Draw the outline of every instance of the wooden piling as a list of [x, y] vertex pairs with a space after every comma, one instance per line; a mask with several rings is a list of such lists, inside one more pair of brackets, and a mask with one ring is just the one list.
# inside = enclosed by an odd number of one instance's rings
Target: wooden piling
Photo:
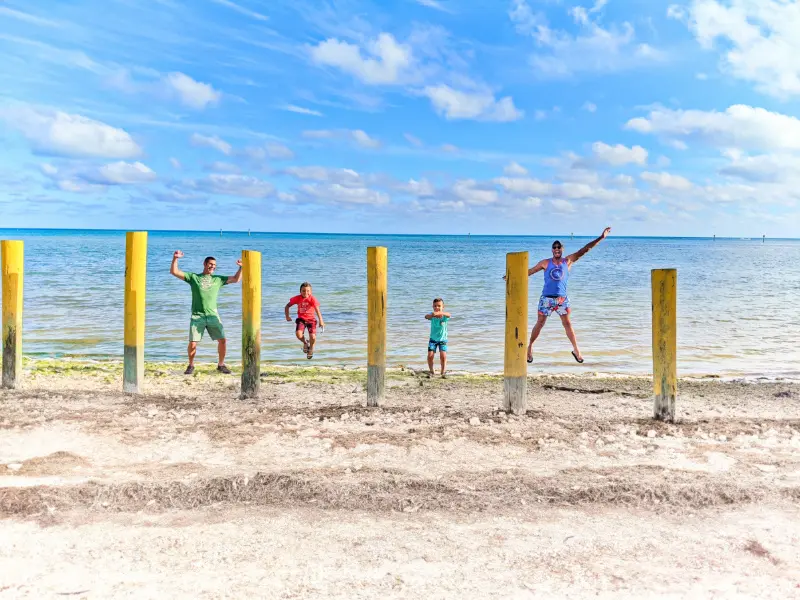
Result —
[[143, 393], [144, 373], [145, 313], [146, 286], [147, 232], [126, 232], [126, 254], [124, 312], [124, 347], [123, 392], [129, 394], [139, 394]]
[[16, 389], [21, 384], [22, 362], [22, 325], [23, 303], [24, 255], [24, 245], [22, 241], [3, 240], [0, 244], [0, 261], [2, 277], [2, 388]]
[[654, 419], [674, 422], [677, 393], [677, 269], [654, 269], [651, 273], [652, 297], [652, 334], [654, 405]]
[[368, 360], [367, 407], [377, 407], [383, 401], [384, 395], [386, 360], [387, 318], [387, 247], [368, 247], [367, 252], [368, 324]]
[[505, 333], [504, 374], [504, 409], [518, 415], [527, 412], [527, 360], [528, 320], [528, 252], [507, 253], [506, 268], [506, 310]]
[[242, 255], [242, 363], [241, 398], [258, 398], [260, 388], [261, 332], [261, 315], [262, 293], [261, 277], [262, 265], [260, 252], [249, 250], [243, 250]]

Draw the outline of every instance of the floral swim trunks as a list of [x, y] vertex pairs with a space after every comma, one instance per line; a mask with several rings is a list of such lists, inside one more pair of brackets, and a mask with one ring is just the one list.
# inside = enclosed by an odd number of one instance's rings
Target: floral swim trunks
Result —
[[549, 316], [555, 311], [559, 316], [565, 316], [570, 314], [570, 303], [568, 297], [555, 297], [541, 296], [538, 306], [538, 313], [546, 317]]

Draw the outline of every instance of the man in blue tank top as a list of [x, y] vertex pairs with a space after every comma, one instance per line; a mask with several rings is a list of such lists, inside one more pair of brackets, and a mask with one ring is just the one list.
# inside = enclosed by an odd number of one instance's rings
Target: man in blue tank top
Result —
[[528, 271], [529, 276], [544, 270], [544, 284], [542, 293], [538, 306], [537, 321], [532, 331], [527, 352], [527, 362], [532, 363], [533, 345], [545, 324], [548, 316], [555, 312], [559, 315], [567, 335], [573, 347], [572, 354], [577, 362], [584, 363], [570, 319], [570, 303], [567, 294], [567, 284], [569, 277], [569, 271], [572, 265], [609, 235], [611, 228], [606, 227], [600, 237], [592, 241], [576, 252], [564, 258], [562, 243], [557, 240], [552, 243], [552, 258], [540, 261]]

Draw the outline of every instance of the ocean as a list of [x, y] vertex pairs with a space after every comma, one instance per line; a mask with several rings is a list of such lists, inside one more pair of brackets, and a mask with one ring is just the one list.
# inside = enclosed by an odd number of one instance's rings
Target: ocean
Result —
[[[181, 270], [200, 272], [205, 255], [217, 257], [219, 274], [233, 274], [242, 249], [260, 250], [263, 260], [262, 361], [290, 365], [364, 365], [366, 361], [366, 247], [377, 244], [388, 247], [388, 365], [425, 368], [429, 323], [424, 319], [434, 297], [442, 297], [452, 318], [449, 324], [449, 368], [455, 371], [503, 372], [505, 253], [529, 250], [531, 264], [550, 255], [550, 245], [556, 237], [563, 242], [566, 255], [590, 241], [589, 237], [435, 236], [307, 234], [154, 231], [149, 233], [145, 358], [151, 361], [185, 361], [191, 299], [189, 286], [168, 274], [173, 250], [182, 249]], [[800, 240], [754, 239], [642, 238], [616, 237], [612, 235], [572, 267], [569, 284], [573, 324], [586, 362], [576, 364], [558, 316], [551, 317], [535, 346], [531, 373], [591, 372], [641, 374], [651, 373], [650, 270], [656, 268], [678, 269], [678, 375], [800, 377]], [[0, 229], [0, 239], [20, 239], [25, 241], [24, 356], [34, 357], [122, 358], [125, 231]], [[311, 282], [326, 324], [312, 361], [307, 360], [294, 336], [294, 324], [284, 321], [284, 306], [305, 279]], [[229, 342], [228, 362], [241, 360], [241, 285], [221, 290], [218, 304]], [[529, 324], [533, 325], [542, 284], [542, 273], [530, 278]], [[215, 361], [216, 345], [207, 338], [199, 344], [198, 361]]]

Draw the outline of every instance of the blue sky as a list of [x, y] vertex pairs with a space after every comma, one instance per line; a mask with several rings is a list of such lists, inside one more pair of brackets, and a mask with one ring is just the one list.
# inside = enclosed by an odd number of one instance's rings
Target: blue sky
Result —
[[611, 224], [618, 235], [799, 236], [800, 213], [800, 0], [693, 0], [682, 4], [657, 0], [403, 0], [381, 2], [365, 0], [94, 0], [44, 1], [0, 0], [0, 227], [66, 227], [402, 233], [592, 234]]

